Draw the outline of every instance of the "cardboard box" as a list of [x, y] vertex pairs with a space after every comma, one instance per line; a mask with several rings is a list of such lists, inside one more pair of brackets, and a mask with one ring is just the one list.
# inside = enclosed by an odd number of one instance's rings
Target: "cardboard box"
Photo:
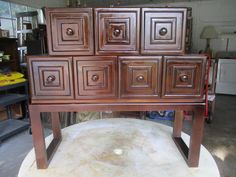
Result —
[[[12, 106], [11, 104], [12, 118], [17, 119], [22, 117], [23, 116], [21, 106], [20, 104], [13, 104]], [[7, 118], [7, 113], [5, 108], [1, 107], [0, 108], [0, 121], [8, 119]]]

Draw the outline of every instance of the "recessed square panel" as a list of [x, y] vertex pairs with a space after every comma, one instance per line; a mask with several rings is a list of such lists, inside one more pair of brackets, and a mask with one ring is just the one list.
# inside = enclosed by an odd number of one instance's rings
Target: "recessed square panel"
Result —
[[163, 75], [164, 73], [163, 82], [163, 88], [162, 97], [169, 98], [198, 98], [202, 97], [203, 92], [205, 67], [206, 58], [202, 56], [183, 56], [175, 57], [171, 56], [169, 57], [165, 57], [164, 62], [164, 70]]
[[55, 8], [46, 8], [46, 13], [48, 42], [49, 54], [52, 55], [91, 55], [94, 53], [93, 28], [93, 17], [91, 8], [59, 8], [53, 9]]
[[[58, 32], [59, 45], [60, 44], [65, 44], [62, 42], [69, 41], [77, 41], [79, 45], [80, 44], [83, 44], [82, 36], [83, 32], [82, 25], [78, 25], [82, 22], [78, 23], [64, 23], [64, 21], [63, 19], [60, 23], [58, 19], [58, 23], [61, 24], [61, 28], [57, 29], [61, 32]], [[75, 22], [77, 20], [76, 18]], [[82, 20], [81, 18], [80, 20]]]
[[109, 56], [105, 57], [98, 57], [93, 56], [95, 57], [90, 56], [92, 57], [75, 57], [74, 60], [75, 82], [76, 94], [76, 98], [81, 99], [96, 99], [100, 98], [102, 99], [116, 97], [117, 95], [116, 85], [117, 81], [117, 76], [116, 69], [117, 65], [116, 62], [116, 57]]
[[125, 44], [125, 43], [129, 44], [130, 42], [130, 37], [128, 32], [129, 30], [129, 22], [125, 21], [123, 23], [119, 21], [120, 22], [117, 22], [113, 21], [113, 22], [109, 20], [111, 22], [108, 22], [108, 30], [106, 34], [107, 36], [107, 42], [110, 44], [121, 43], [121, 42]]
[[95, 8], [95, 24], [97, 31], [95, 34], [96, 44], [96, 54], [105, 54], [111, 53], [119, 54], [132, 53], [138, 53], [139, 47], [139, 23], [140, 8]]
[[[50, 88], [55, 89], [55, 88], [62, 89], [64, 88], [64, 81], [60, 82], [60, 78], [61, 78], [63, 73], [62, 68], [58, 68], [54, 67], [55, 68], [39, 68], [40, 79], [42, 79], [43, 83], [41, 89], [42, 90], [46, 88], [46, 89]], [[49, 79], [52, 78], [53, 80], [53, 82]]]
[[[165, 21], [166, 22], [156, 21], [152, 20], [154, 21], [153, 24], [153, 29], [154, 27], [153, 31], [154, 31], [153, 35], [155, 35], [150, 39], [154, 39], [150, 42], [153, 43], [155, 43], [156, 40], [157, 44], [159, 42], [161, 42], [161, 40], [168, 40], [174, 42], [175, 42], [176, 38], [175, 39], [175, 34], [173, 34], [173, 31], [175, 31], [175, 24], [174, 24], [170, 22], [169, 23]], [[162, 31], [166, 29], [170, 29], [171, 30], [166, 30], [166, 31], [165, 35]]]
[[142, 28], [141, 49], [141, 53], [146, 54], [168, 54], [166, 53], [175, 54], [180, 54], [184, 53], [186, 24], [186, 16], [187, 8], [142, 8]]
[[161, 62], [160, 64], [161, 57], [139, 56], [133, 57], [123, 56], [125, 57], [120, 57], [119, 62], [119, 67], [120, 77], [123, 79], [120, 79], [120, 85], [121, 89], [120, 92], [120, 96], [123, 98], [129, 97], [136, 98], [134, 97], [142, 98], [140, 97], [147, 98], [155, 98], [159, 96], [160, 83], [161, 71]]
[[35, 99], [49, 99], [53, 100], [58, 99], [73, 99], [74, 97], [73, 91], [72, 74], [71, 62], [72, 58], [70, 57], [49, 57], [51, 58], [43, 57], [34, 57], [30, 58], [29, 56], [29, 68], [31, 68], [30, 73], [32, 77], [31, 82], [32, 88], [31, 86], [32, 98]]

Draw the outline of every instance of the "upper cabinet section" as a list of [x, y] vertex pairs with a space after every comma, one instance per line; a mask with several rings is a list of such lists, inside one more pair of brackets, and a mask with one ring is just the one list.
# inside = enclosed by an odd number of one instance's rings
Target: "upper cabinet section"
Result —
[[165, 8], [162, 7], [158, 8], [77, 8], [47, 8], [46, 12], [48, 39], [49, 54], [52, 55], [109, 55], [181, 55], [185, 53], [185, 45], [186, 23], [187, 8]]
[[135, 54], [139, 54], [139, 47], [140, 25], [140, 8], [96, 8], [95, 11], [95, 27], [96, 31], [95, 35], [96, 45], [95, 43], [96, 49], [96, 54], [100, 55], [109, 54]]
[[93, 12], [91, 8], [47, 8], [46, 11], [47, 30], [48, 36], [48, 46], [50, 55], [94, 55], [93, 28]]
[[186, 18], [187, 8], [142, 8], [142, 28], [141, 51], [142, 54], [184, 54], [186, 23]]

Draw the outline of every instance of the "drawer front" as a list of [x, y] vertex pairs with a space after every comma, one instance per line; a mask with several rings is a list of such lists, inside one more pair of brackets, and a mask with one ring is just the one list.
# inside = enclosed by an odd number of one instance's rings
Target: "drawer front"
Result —
[[162, 97], [167, 98], [202, 98], [203, 96], [204, 84], [204, 80], [206, 65], [206, 58], [204, 57], [197, 57], [185, 56], [173, 57], [169, 56], [171, 57], [165, 57], [164, 60], [164, 72]]
[[97, 30], [99, 30], [95, 33], [96, 43], [96, 54], [107, 54], [112, 53], [119, 54], [130, 53], [137, 54], [139, 51], [139, 27], [140, 9], [138, 8], [96, 8], [95, 11], [95, 25]]
[[102, 56], [104, 57], [75, 57], [74, 60], [74, 67], [75, 75], [74, 73], [75, 83], [76, 95], [75, 95], [77, 99], [93, 99], [102, 98], [104, 99], [109, 98], [113, 98], [117, 96], [117, 58], [112, 56], [106, 57]]
[[29, 63], [30, 82], [31, 87], [32, 99], [73, 99], [74, 97], [73, 93], [72, 68], [71, 63], [73, 58], [69, 57], [58, 57], [38, 58], [32, 57], [34, 58], [29, 58], [28, 65]]
[[93, 23], [92, 8], [73, 8], [69, 9], [69, 8], [60, 9], [46, 9], [47, 21], [48, 44], [49, 50], [49, 54], [52, 55], [90, 55], [94, 54], [93, 35]]
[[187, 8], [142, 8], [142, 24], [141, 53], [146, 54], [167, 54], [165, 53], [179, 54], [184, 53], [185, 45], [185, 36], [186, 20], [186, 16]]
[[120, 84], [120, 97], [123, 98], [131, 97], [136, 98], [154, 98], [159, 97], [161, 86], [161, 57], [136, 56], [137, 57], [121, 57], [119, 58], [119, 62]]

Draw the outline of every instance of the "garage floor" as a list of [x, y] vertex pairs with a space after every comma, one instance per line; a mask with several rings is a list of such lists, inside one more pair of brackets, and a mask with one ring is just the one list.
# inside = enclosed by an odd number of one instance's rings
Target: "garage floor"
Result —
[[[219, 168], [220, 173], [222, 177], [236, 177], [236, 114], [236, 96], [231, 96], [217, 95], [216, 102], [216, 110], [214, 118], [212, 124], [205, 124], [205, 133], [203, 141], [203, 145], [210, 151], [214, 158]], [[25, 131], [3, 142], [0, 146], [0, 177], [16, 177], [22, 161], [32, 147], [32, 141], [31, 137], [28, 133], [28, 131]], [[186, 121], [184, 130], [187, 134], [190, 129], [190, 122]], [[171, 125], [171, 122], [165, 121], [160, 122], [162, 123]], [[46, 129], [46, 136], [51, 132]]]

